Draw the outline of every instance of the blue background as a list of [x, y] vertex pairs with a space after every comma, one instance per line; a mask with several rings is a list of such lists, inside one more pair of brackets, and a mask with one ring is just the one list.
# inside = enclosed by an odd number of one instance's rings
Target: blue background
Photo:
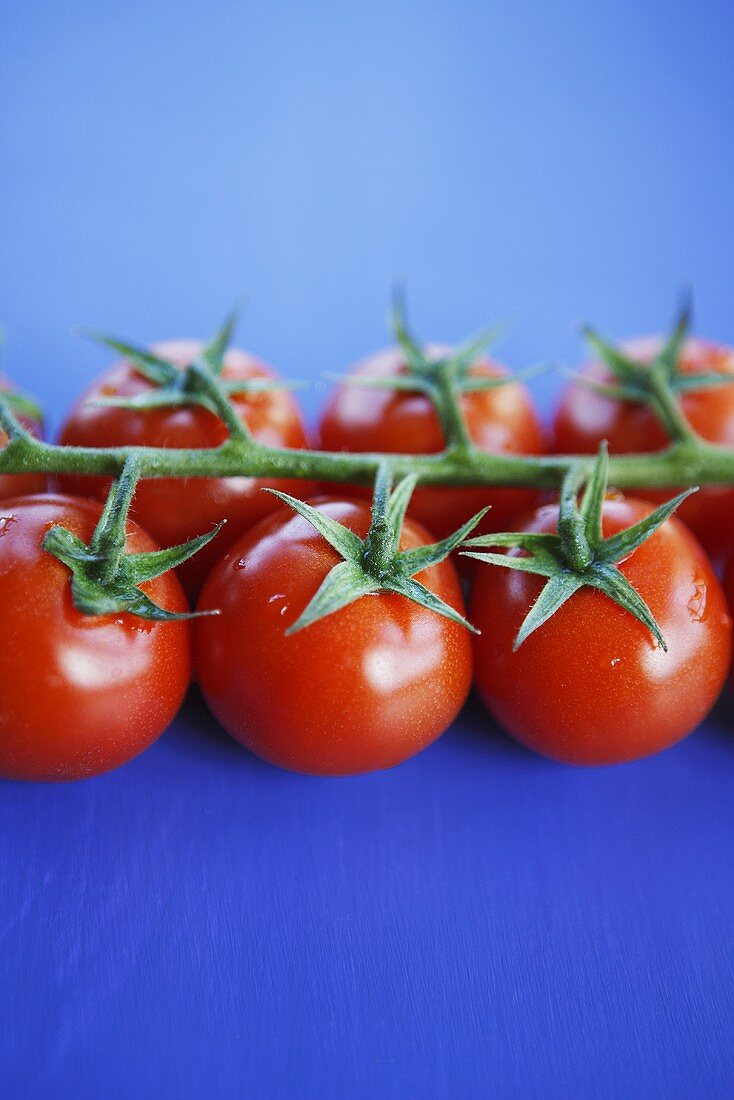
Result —
[[[452, 341], [500, 316], [512, 326], [500, 350], [513, 367], [548, 358], [573, 362], [580, 352], [573, 322], [588, 318], [617, 336], [667, 326], [681, 285], [694, 285], [699, 331], [733, 341], [734, 8], [722, 3], [296, 3], [39, 3], [3, 4], [0, 31], [0, 309], [9, 337], [5, 369], [44, 398], [53, 425], [105, 358], [68, 333], [82, 321], [141, 340], [208, 333], [239, 294], [247, 300], [240, 340], [291, 376], [318, 378], [382, 344], [388, 289], [395, 276], [407, 279], [413, 318], [426, 337]], [[605, 771], [569, 770], [534, 757], [505, 738], [476, 706], [432, 749], [392, 773], [339, 781], [299, 778], [260, 764], [220, 733], [195, 700], [157, 746], [117, 774], [66, 788], [3, 784], [0, 793], [0, 1087], [7, 1097], [650, 1097], [731, 1096], [734, 1090], [733, 989], [734, 706], [726, 698], [703, 730], [660, 758]], [[558, 379], [543, 379], [535, 388], [547, 410]], [[312, 416], [323, 395], [316, 389], [306, 397]]]

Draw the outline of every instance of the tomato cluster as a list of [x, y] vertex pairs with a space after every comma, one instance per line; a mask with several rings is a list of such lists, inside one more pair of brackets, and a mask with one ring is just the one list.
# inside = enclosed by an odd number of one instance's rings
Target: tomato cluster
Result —
[[[477, 628], [474, 636], [458, 621], [380, 586], [303, 629], [289, 632], [341, 559], [324, 535], [265, 488], [309, 499], [319, 512], [364, 540], [370, 531], [371, 514], [364, 488], [245, 477], [144, 480], [137, 488], [124, 551], [135, 555], [183, 542], [226, 520], [224, 530], [190, 561], [142, 586], [157, 605], [174, 613], [196, 608], [201, 618], [152, 622], [126, 612], [88, 615], [74, 605], [69, 569], [43, 549], [44, 535], [57, 524], [87, 542], [99, 520], [109, 481], [80, 475], [54, 478], [0, 475], [0, 602], [5, 614], [0, 663], [0, 775], [24, 779], [73, 779], [98, 774], [129, 760], [153, 742], [172, 721], [193, 676], [214, 716], [231, 736], [272, 764], [301, 772], [336, 776], [390, 767], [426, 748], [452, 724], [474, 683], [490, 714], [517, 740], [551, 758], [580, 765], [630, 761], [673, 745], [701, 723], [721, 691], [731, 663], [734, 559], [721, 585], [714, 567], [729, 549], [734, 489], [706, 489], [684, 502], [679, 513], [618, 562], [619, 571], [653, 614], [668, 648], [640, 621], [595, 587], [581, 587], [517, 649], [517, 633], [544, 586], [536, 573], [479, 563], [462, 581], [455, 554], [416, 573], [415, 582]], [[527, 388], [480, 354], [466, 377], [502, 383], [460, 393], [461, 411], [469, 438], [483, 451], [513, 454], [594, 453], [606, 439], [612, 452], [649, 452], [666, 446], [666, 437], [649, 409], [571, 384], [561, 400], [550, 431], [543, 428]], [[410, 374], [403, 349], [391, 348], [362, 362], [336, 387], [322, 415], [313, 444], [327, 450], [433, 454], [447, 445], [437, 408], [425, 390], [371, 384]], [[108, 398], [135, 398], [152, 391], [153, 382], [125, 360], [97, 379], [66, 419], [59, 442], [81, 446], [215, 447], [227, 439], [227, 429], [213, 410], [197, 403], [150, 408], [113, 406]], [[419, 488], [411, 498], [396, 550], [429, 547], [490, 505], [479, 531], [557, 532], [559, 503], [530, 489]], [[232, 393], [232, 407], [256, 441], [299, 449], [309, 442], [295, 398], [283, 388]], [[734, 385], [685, 392], [680, 403], [693, 428], [706, 440], [734, 446]], [[608, 493], [599, 514], [605, 539], [629, 529], [674, 492], [650, 492], [641, 500]], [[689, 339], [680, 358], [683, 372], [734, 375], [734, 352], [716, 345]], [[272, 370], [245, 352], [227, 350], [221, 376], [229, 381], [274, 379]], [[155, 346], [155, 353], [185, 370], [201, 346], [177, 340]], [[644, 363], [654, 358], [660, 343], [648, 340], [626, 344], [625, 353]], [[589, 379], [607, 383], [607, 368], [595, 362], [584, 368]], [[448, 348], [428, 348], [427, 357], [448, 355]], [[507, 548], [506, 555], [523, 558], [525, 550]]]

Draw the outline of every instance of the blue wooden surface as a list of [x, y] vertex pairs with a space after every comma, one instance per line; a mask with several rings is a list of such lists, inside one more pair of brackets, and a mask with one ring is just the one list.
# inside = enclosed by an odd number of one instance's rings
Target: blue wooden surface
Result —
[[[169, 733], [143, 757], [113, 775], [67, 788], [2, 784], [0, 800], [0, 1093], [14, 1098], [159, 1097], [729, 1097], [734, 1089], [733, 976], [734, 705], [726, 696], [702, 731], [660, 758], [605, 771], [575, 771], [537, 759], [494, 730], [477, 704], [433, 749], [391, 773], [336, 782], [292, 776], [259, 763], [224, 737], [193, 698]], [[78, 320], [144, 339], [207, 333], [239, 292], [247, 299], [242, 341], [294, 377], [338, 369], [382, 342], [386, 293], [394, 275], [407, 277], [416, 321], [427, 336], [451, 341], [498, 315], [514, 323], [502, 348], [512, 365], [579, 354], [572, 321], [588, 317], [619, 335], [664, 326], [682, 282], [696, 287], [699, 330], [734, 341], [731, 238], [734, 204], [732, 9], [726, 4], [332, 3], [31, 3], [1, 14], [0, 313], [10, 334], [5, 369], [45, 397], [53, 425], [103, 358], [67, 333]], [[558, 381], [537, 386], [546, 410]], [[306, 399], [312, 416], [323, 395], [316, 389]]]

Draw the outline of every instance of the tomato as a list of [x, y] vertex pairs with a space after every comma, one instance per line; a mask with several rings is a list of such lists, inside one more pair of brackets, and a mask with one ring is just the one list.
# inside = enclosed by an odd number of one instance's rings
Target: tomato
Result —
[[[124, 763], [149, 746], [172, 721], [188, 687], [191, 667], [190, 625], [188, 621], [150, 622], [125, 614], [90, 616], [76, 610], [71, 600], [71, 574], [67, 567], [41, 548], [44, 535], [58, 523], [88, 542], [102, 509], [96, 502], [49, 494], [15, 499], [0, 504], [0, 605], [3, 609], [3, 643], [0, 649], [0, 775], [9, 779], [68, 780], [97, 775]], [[145, 592], [167, 610], [182, 612], [189, 608], [177, 578], [170, 572], [143, 586]], [[150, 537], [134, 523], [128, 523], [127, 549], [132, 553], [157, 549]]]
[[[345, 383], [336, 389], [323, 414], [319, 428], [320, 444], [325, 449], [340, 451], [383, 451], [397, 453], [435, 453], [443, 449], [445, 442], [437, 414], [431, 402], [424, 394], [363, 387]], [[498, 453], [542, 453], [545, 449], [543, 433], [527, 389], [518, 382], [509, 382], [496, 388], [462, 395], [461, 406], [470, 437], [481, 450]], [[537, 497], [533, 490], [510, 488], [427, 488], [416, 489], [410, 505], [409, 513], [438, 537], [445, 537], [488, 504], [492, 507], [476, 533], [506, 530], [511, 519], [517, 512], [530, 506]], [[407, 373], [404, 356], [398, 348], [389, 348], [368, 358], [354, 368], [354, 376], [392, 376]], [[469, 370], [470, 377], [496, 377], [507, 373], [500, 365], [482, 357]], [[427, 351], [435, 358], [449, 353], [448, 347], [432, 346]]]
[[[651, 452], [664, 449], [669, 441], [662, 427], [647, 406], [614, 400], [572, 384], [564, 394], [554, 419], [553, 444], [556, 453], [595, 453], [601, 441], [607, 439], [611, 453]], [[683, 503], [678, 514], [696, 535], [710, 554], [717, 559], [727, 552], [734, 533], [734, 487], [704, 487]], [[693, 428], [708, 442], [734, 447], [734, 382], [721, 386], [683, 394], [681, 398], [682, 410]], [[708, 341], [690, 338], [685, 342], [681, 359], [681, 371], [685, 374], [719, 373], [734, 378], [734, 350]], [[648, 364], [663, 345], [660, 337], [647, 337], [629, 341], [621, 345], [622, 351], [631, 358]], [[583, 370], [584, 375], [602, 382], [615, 381], [608, 368], [597, 362], [591, 362]], [[671, 498], [678, 490], [645, 490], [645, 498], [658, 503]]]
[[[467, 629], [392, 592], [369, 595], [288, 637], [284, 631], [295, 622], [340, 557], [302, 517], [281, 510], [240, 540], [214, 569], [201, 594], [198, 609], [220, 609], [222, 614], [197, 620], [194, 626], [195, 666], [208, 707], [231, 736], [269, 762], [295, 771], [325, 775], [343, 775], [388, 768], [424, 749], [447, 729], [465, 701], [471, 682], [471, 647]], [[417, 579], [463, 614], [463, 601], [456, 571], [446, 560], [419, 573]], [[321, 500], [318, 508], [364, 537], [371, 515], [367, 503]], [[432, 540], [425, 529], [408, 519], [403, 527], [401, 550], [428, 544]]]
[[[178, 573], [189, 595], [194, 599], [216, 559], [246, 531], [278, 505], [273, 495], [259, 491], [266, 485], [297, 495], [309, 495], [309, 486], [301, 481], [235, 477], [231, 478], [152, 479], [140, 484], [133, 505], [135, 519], [165, 548], [209, 531], [220, 519], [228, 520], [216, 538], [194, 557], [179, 567]], [[200, 406], [136, 410], [95, 406], [88, 403], [101, 396], [132, 395], [149, 391], [153, 385], [129, 364], [122, 361], [97, 379], [72, 411], [60, 433], [61, 444], [116, 447], [127, 444], [181, 448], [218, 447], [227, 437], [226, 429], [220, 419]], [[305, 447], [305, 431], [295, 399], [285, 390], [236, 395], [232, 399], [238, 414], [256, 439], [270, 446]], [[251, 379], [272, 378], [274, 373], [256, 358], [238, 349], [229, 349], [224, 357], [223, 379]], [[176, 341], [154, 345], [153, 352], [184, 368], [202, 347], [194, 341]], [[60, 486], [67, 492], [105, 497], [109, 480], [66, 476], [60, 479]]]
[[[26, 494], [39, 493], [45, 491], [47, 480], [44, 474], [0, 474], [0, 500]], [[18, 419], [28, 431], [37, 437], [41, 437], [42, 431], [40, 423], [19, 414]], [[0, 391], [11, 392], [12, 387], [6, 378], [0, 377]], [[7, 441], [7, 436], [0, 430], [0, 449]]]
[[[513, 653], [514, 636], [545, 583], [541, 576], [482, 564], [477, 569], [469, 619], [483, 632], [474, 641], [475, 681], [488, 709], [514, 738], [546, 756], [572, 764], [611, 764], [637, 759], [669, 747], [690, 733], [712, 708], [726, 678], [731, 654], [731, 622], [722, 589], [707, 557], [683, 524], [672, 518], [617, 566], [647, 603], [668, 645], [667, 654], [641, 623], [602, 593], [586, 586], [578, 591]], [[604, 501], [601, 524], [605, 538], [631, 526], [653, 510], [644, 502], [618, 497]], [[550, 533], [557, 529], [558, 506], [546, 505], [533, 512], [518, 529]]]

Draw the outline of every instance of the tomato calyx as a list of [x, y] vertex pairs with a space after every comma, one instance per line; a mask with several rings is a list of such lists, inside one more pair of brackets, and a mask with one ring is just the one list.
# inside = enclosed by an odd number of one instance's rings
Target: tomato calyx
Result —
[[418, 478], [413, 474], [402, 479], [393, 490], [389, 465], [383, 462], [379, 466], [374, 485], [371, 521], [367, 535], [363, 538], [319, 509], [278, 490], [267, 489], [309, 522], [343, 559], [330, 571], [301, 615], [285, 632], [290, 635], [347, 606], [362, 597], [384, 591], [398, 594], [463, 626], [476, 634], [476, 628], [449, 604], [442, 600], [415, 578], [416, 574], [445, 560], [466, 538], [489, 510], [483, 509], [448, 537], [435, 543], [401, 551], [399, 545], [407, 508]]
[[132, 396], [116, 395], [95, 398], [90, 405], [139, 410], [181, 406], [201, 406], [220, 418], [228, 428], [230, 436], [256, 446], [247, 428], [234, 409], [231, 400], [233, 396], [298, 387], [298, 383], [269, 378], [229, 379], [222, 376], [225, 355], [237, 321], [237, 312], [232, 312], [213, 336], [185, 368], [147, 349], [91, 329], [79, 330], [86, 336], [123, 356], [152, 386], [150, 390]]
[[601, 381], [573, 371], [568, 372], [577, 384], [610, 399], [649, 407], [673, 443], [697, 442], [699, 437], [684, 415], [680, 405], [680, 397], [685, 394], [732, 384], [734, 377], [716, 371], [685, 373], [682, 369], [682, 354], [691, 323], [691, 302], [686, 298], [669, 337], [650, 362], [640, 362], [628, 355], [589, 326], [584, 326], [582, 331], [591, 349], [612, 375], [614, 382]]
[[391, 331], [405, 358], [402, 373], [389, 375], [329, 374], [328, 379], [347, 385], [422, 394], [433, 404], [448, 448], [455, 451], [470, 451], [474, 446], [465, 424], [460, 405], [460, 395], [493, 389], [535, 376], [549, 369], [549, 365], [541, 364], [511, 374], [475, 375], [469, 372], [480, 357], [501, 335], [502, 326], [494, 325], [463, 342], [446, 355], [433, 355], [417, 341], [408, 328], [402, 292], [395, 292], [391, 313]]
[[213, 539], [221, 528], [221, 523], [208, 533], [168, 549], [130, 554], [125, 553], [127, 517], [138, 479], [137, 461], [130, 457], [110, 490], [102, 514], [89, 542], [85, 542], [61, 525], [52, 526], [44, 537], [43, 549], [67, 566], [72, 574], [71, 589], [74, 606], [85, 615], [103, 615], [124, 612], [146, 620], [159, 621], [181, 620], [219, 612], [172, 612], [161, 607], [142, 591], [140, 586], [180, 565]]
[[[547, 582], [523, 622], [513, 644], [514, 651], [582, 587], [589, 586], [598, 589], [643, 624], [667, 653], [667, 644], [657, 623], [646, 603], [620, 570], [617, 563], [628, 557], [660, 527], [696, 488], [690, 488], [659, 507], [633, 526], [607, 538], [602, 535], [602, 511], [608, 483], [608, 449], [603, 442], [588, 478], [583, 462], [572, 465], [560, 492], [558, 533], [520, 532], [485, 535], [466, 540], [460, 553], [485, 563], [544, 576]], [[523, 556], [486, 552], [487, 547], [513, 548], [524, 552]], [[586, 481], [580, 505], [577, 495]]]

